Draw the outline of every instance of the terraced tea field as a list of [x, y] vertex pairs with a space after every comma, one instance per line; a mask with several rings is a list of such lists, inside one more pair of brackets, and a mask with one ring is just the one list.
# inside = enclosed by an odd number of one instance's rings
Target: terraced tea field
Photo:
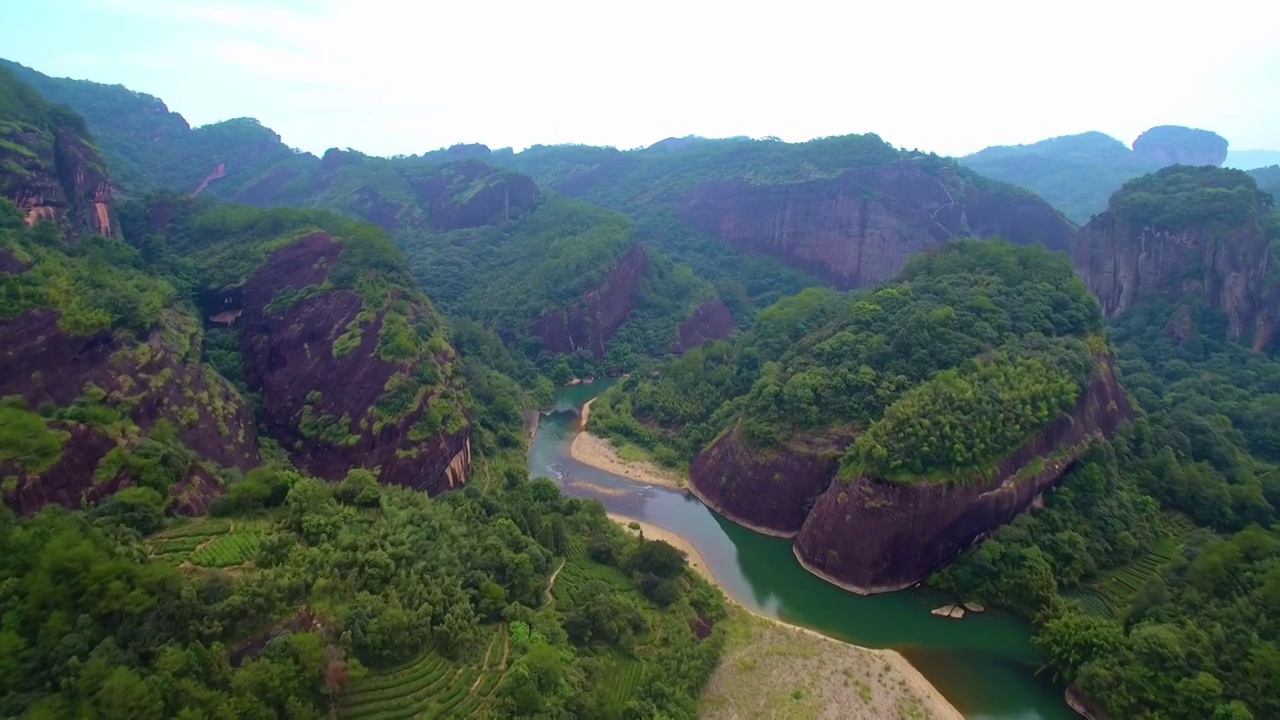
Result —
[[225, 568], [243, 565], [253, 558], [271, 525], [269, 520], [230, 520], [214, 518], [201, 518], [181, 522], [149, 537], [145, 542], [150, 551], [150, 556], [157, 561], [175, 565], [189, 564], [193, 566], [209, 568]]
[[1164, 566], [1180, 555], [1186, 543], [1198, 534], [1204, 532], [1182, 515], [1170, 514], [1165, 516], [1165, 524], [1168, 534], [1151, 551], [1129, 563], [1104, 573], [1093, 581], [1065, 595], [1080, 602], [1086, 612], [1105, 617], [1117, 617], [1125, 612], [1141, 589]]
[[407, 720], [411, 718], [465, 718], [494, 716], [491, 706], [505, 673], [509, 656], [509, 643], [505, 626], [498, 626], [490, 638], [484, 656], [478, 665], [460, 665], [452, 663], [432, 648], [412, 663], [389, 671], [371, 674], [348, 685], [339, 704], [338, 716], [344, 720]]

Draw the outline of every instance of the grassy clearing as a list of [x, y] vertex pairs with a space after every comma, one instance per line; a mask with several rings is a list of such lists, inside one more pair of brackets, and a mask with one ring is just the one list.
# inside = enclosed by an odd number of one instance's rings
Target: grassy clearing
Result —
[[734, 606], [727, 621], [730, 630], [723, 660], [699, 700], [699, 717], [708, 720], [763, 718], [777, 719], [920, 720], [960, 717], [949, 707], [940, 707], [895, 665], [878, 652], [823, 638], [755, 616]]
[[416, 660], [402, 667], [369, 675], [348, 685], [338, 705], [338, 716], [344, 720], [406, 720], [419, 717], [444, 718], [482, 717], [490, 714], [490, 706], [505, 674], [505, 669], [501, 665], [507, 640], [505, 627], [499, 626], [494, 628], [482, 660], [476, 665], [457, 665], [447, 660], [434, 649], [429, 649]]

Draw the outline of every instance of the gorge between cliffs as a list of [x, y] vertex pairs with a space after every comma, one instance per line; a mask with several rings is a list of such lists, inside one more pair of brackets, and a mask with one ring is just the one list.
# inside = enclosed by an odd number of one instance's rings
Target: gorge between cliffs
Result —
[[931, 591], [913, 590], [869, 596], [851, 594], [804, 570], [794, 557], [791, 540], [758, 534], [721, 516], [686, 491], [644, 483], [576, 461], [568, 451], [580, 428], [580, 407], [610, 384], [611, 380], [560, 389], [551, 408], [542, 413], [529, 452], [529, 473], [553, 478], [566, 494], [600, 500], [611, 513], [640, 520], [681, 537], [696, 550], [725, 595], [752, 612], [818, 631], [824, 635], [861, 646], [898, 650], [963, 716], [1008, 720], [1019, 718], [1067, 720], [1076, 716], [1063, 701], [1063, 688], [1035, 671], [1041, 661], [1030, 643], [1030, 629], [1026, 622], [1006, 613], [989, 612], [959, 621], [934, 617], [929, 610], [952, 600]]

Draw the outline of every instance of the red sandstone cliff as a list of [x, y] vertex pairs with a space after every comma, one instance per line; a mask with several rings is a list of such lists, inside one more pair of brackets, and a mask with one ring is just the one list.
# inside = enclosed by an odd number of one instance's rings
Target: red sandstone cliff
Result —
[[1110, 436], [1121, 422], [1131, 417], [1133, 412], [1113, 374], [1110, 356], [1101, 356], [1088, 388], [1070, 413], [1060, 417], [1001, 462], [991, 480], [981, 485], [955, 485], [945, 482], [891, 483], [868, 477], [833, 481], [807, 516], [795, 544], [795, 554], [809, 571], [850, 590], [866, 593], [885, 592], [910, 587], [953, 560], [961, 551], [1026, 510], [1037, 497], [1054, 486], [1094, 439]]
[[[0, 463], [0, 477], [16, 477], [15, 486], [4, 493], [4, 501], [20, 513], [30, 513], [51, 502], [78, 509], [84, 500], [94, 501], [133, 481], [124, 472], [96, 480], [93, 473], [104, 456], [116, 447], [133, 448], [158, 421], [167, 420], [176, 430], [177, 439], [200, 459], [244, 471], [258, 465], [257, 432], [252, 410], [228, 383], [199, 362], [199, 335], [196, 326], [153, 332], [143, 341], [134, 340], [131, 334], [102, 331], [89, 336], [71, 336], [57, 326], [58, 312], [40, 308], [0, 321], [0, 396], [20, 396], [28, 409], [71, 408], [78, 402], [88, 401], [118, 410], [143, 432], [133, 434], [74, 419], [81, 415], [69, 411], [63, 420], [49, 420], [48, 427], [69, 433], [57, 462], [40, 474], [26, 474], [17, 465]], [[184, 482], [173, 488], [175, 510], [198, 512], [221, 487], [207, 484], [207, 471], [190, 461]]]
[[894, 277], [911, 254], [954, 238], [999, 236], [1019, 244], [1041, 243], [1053, 249], [1066, 249], [1074, 229], [1071, 223], [1044, 201], [1032, 195], [995, 194], [952, 174], [935, 172], [911, 160], [905, 159], [879, 166], [851, 169], [834, 178], [775, 185], [754, 184], [740, 179], [709, 183], [684, 196], [676, 212], [685, 223], [736, 249], [766, 255], [825, 278], [841, 288], [865, 286]]
[[[466, 423], [452, 432], [437, 431], [420, 438], [413, 427], [435, 403], [456, 402], [439, 396], [439, 388], [402, 417], [387, 420], [375, 409], [390, 387], [424, 375], [442, 378], [446, 388], [460, 380], [450, 379], [452, 352], [447, 346], [420, 362], [431, 367], [383, 361], [376, 354], [385, 308], [363, 322], [356, 318], [364, 311], [361, 297], [347, 290], [326, 290], [297, 301], [283, 311], [269, 312], [267, 306], [280, 288], [302, 288], [323, 283], [343, 250], [343, 245], [319, 231], [279, 249], [235, 292], [232, 304], [242, 311], [236, 321], [242, 329], [241, 345], [246, 383], [262, 397], [261, 423], [287, 449], [298, 466], [322, 478], [339, 479], [353, 466], [374, 469], [382, 482], [413, 487], [434, 493], [464, 484], [470, 471], [470, 434]], [[306, 416], [331, 419], [342, 426], [344, 435], [333, 442], [306, 431], [302, 425]], [[352, 327], [351, 322], [362, 327], [359, 344], [343, 354], [334, 352], [335, 341]], [[405, 297], [411, 325], [426, 308]]]
[[703, 502], [731, 520], [768, 534], [789, 537], [799, 532], [811, 508], [829, 485], [837, 469], [839, 456], [852, 440], [853, 433], [846, 430], [834, 430], [812, 436], [797, 437], [780, 450], [764, 453], [755, 451], [744, 445], [736, 427], [720, 437], [695, 457], [690, 466], [690, 488]]
[[648, 265], [648, 256], [645, 247], [637, 242], [621, 256], [598, 286], [585, 292], [566, 306], [550, 312], [534, 320], [532, 326], [533, 333], [542, 339], [546, 348], [552, 352], [571, 353], [585, 347], [597, 359], [603, 357], [608, 341], [625, 322], [635, 306]]
[[[1230, 339], [1251, 341], [1257, 351], [1272, 346], [1280, 333], [1280, 290], [1266, 279], [1272, 273], [1271, 240], [1256, 217], [1226, 228], [1193, 225], [1176, 228], [1158, 228], [1133, 221], [1117, 210], [1109, 210], [1095, 217], [1074, 238], [1071, 254], [1078, 273], [1100, 302], [1105, 316], [1119, 315], [1144, 299], [1178, 303], [1190, 297], [1199, 297], [1207, 306], [1226, 313]], [[1270, 209], [1259, 203], [1258, 214]]]
[[46, 130], [16, 122], [0, 128], [0, 140], [24, 148], [24, 153], [0, 142], [0, 165], [6, 169], [0, 173], [0, 196], [9, 199], [25, 213], [29, 224], [42, 219], [53, 221], [64, 227], [70, 235], [92, 234], [113, 235], [115, 230], [110, 207], [112, 192], [102, 160], [93, 145], [73, 127], [65, 125]]

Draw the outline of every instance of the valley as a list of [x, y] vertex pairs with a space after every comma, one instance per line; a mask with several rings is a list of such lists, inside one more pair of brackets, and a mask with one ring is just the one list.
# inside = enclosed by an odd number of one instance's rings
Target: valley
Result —
[[1250, 720], [1280, 715], [1280, 227], [1274, 167], [1234, 168], [1228, 139], [1208, 130], [1159, 124], [1125, 145], [1099, 132], [952, 157], [895, 146], [873, 132], [803, 139], [674, 137], [634, 149], [567, 144], [492, 149], [476, 142], [386, 158], [340, 148], [305, 153], [252, 117], [193, 126], [158, 98], [115, 85], [60, 78], [5, 60], [0, 67], [0, 718], [532, 718], [853, 717], [1023, 719], [1108, 718]]

